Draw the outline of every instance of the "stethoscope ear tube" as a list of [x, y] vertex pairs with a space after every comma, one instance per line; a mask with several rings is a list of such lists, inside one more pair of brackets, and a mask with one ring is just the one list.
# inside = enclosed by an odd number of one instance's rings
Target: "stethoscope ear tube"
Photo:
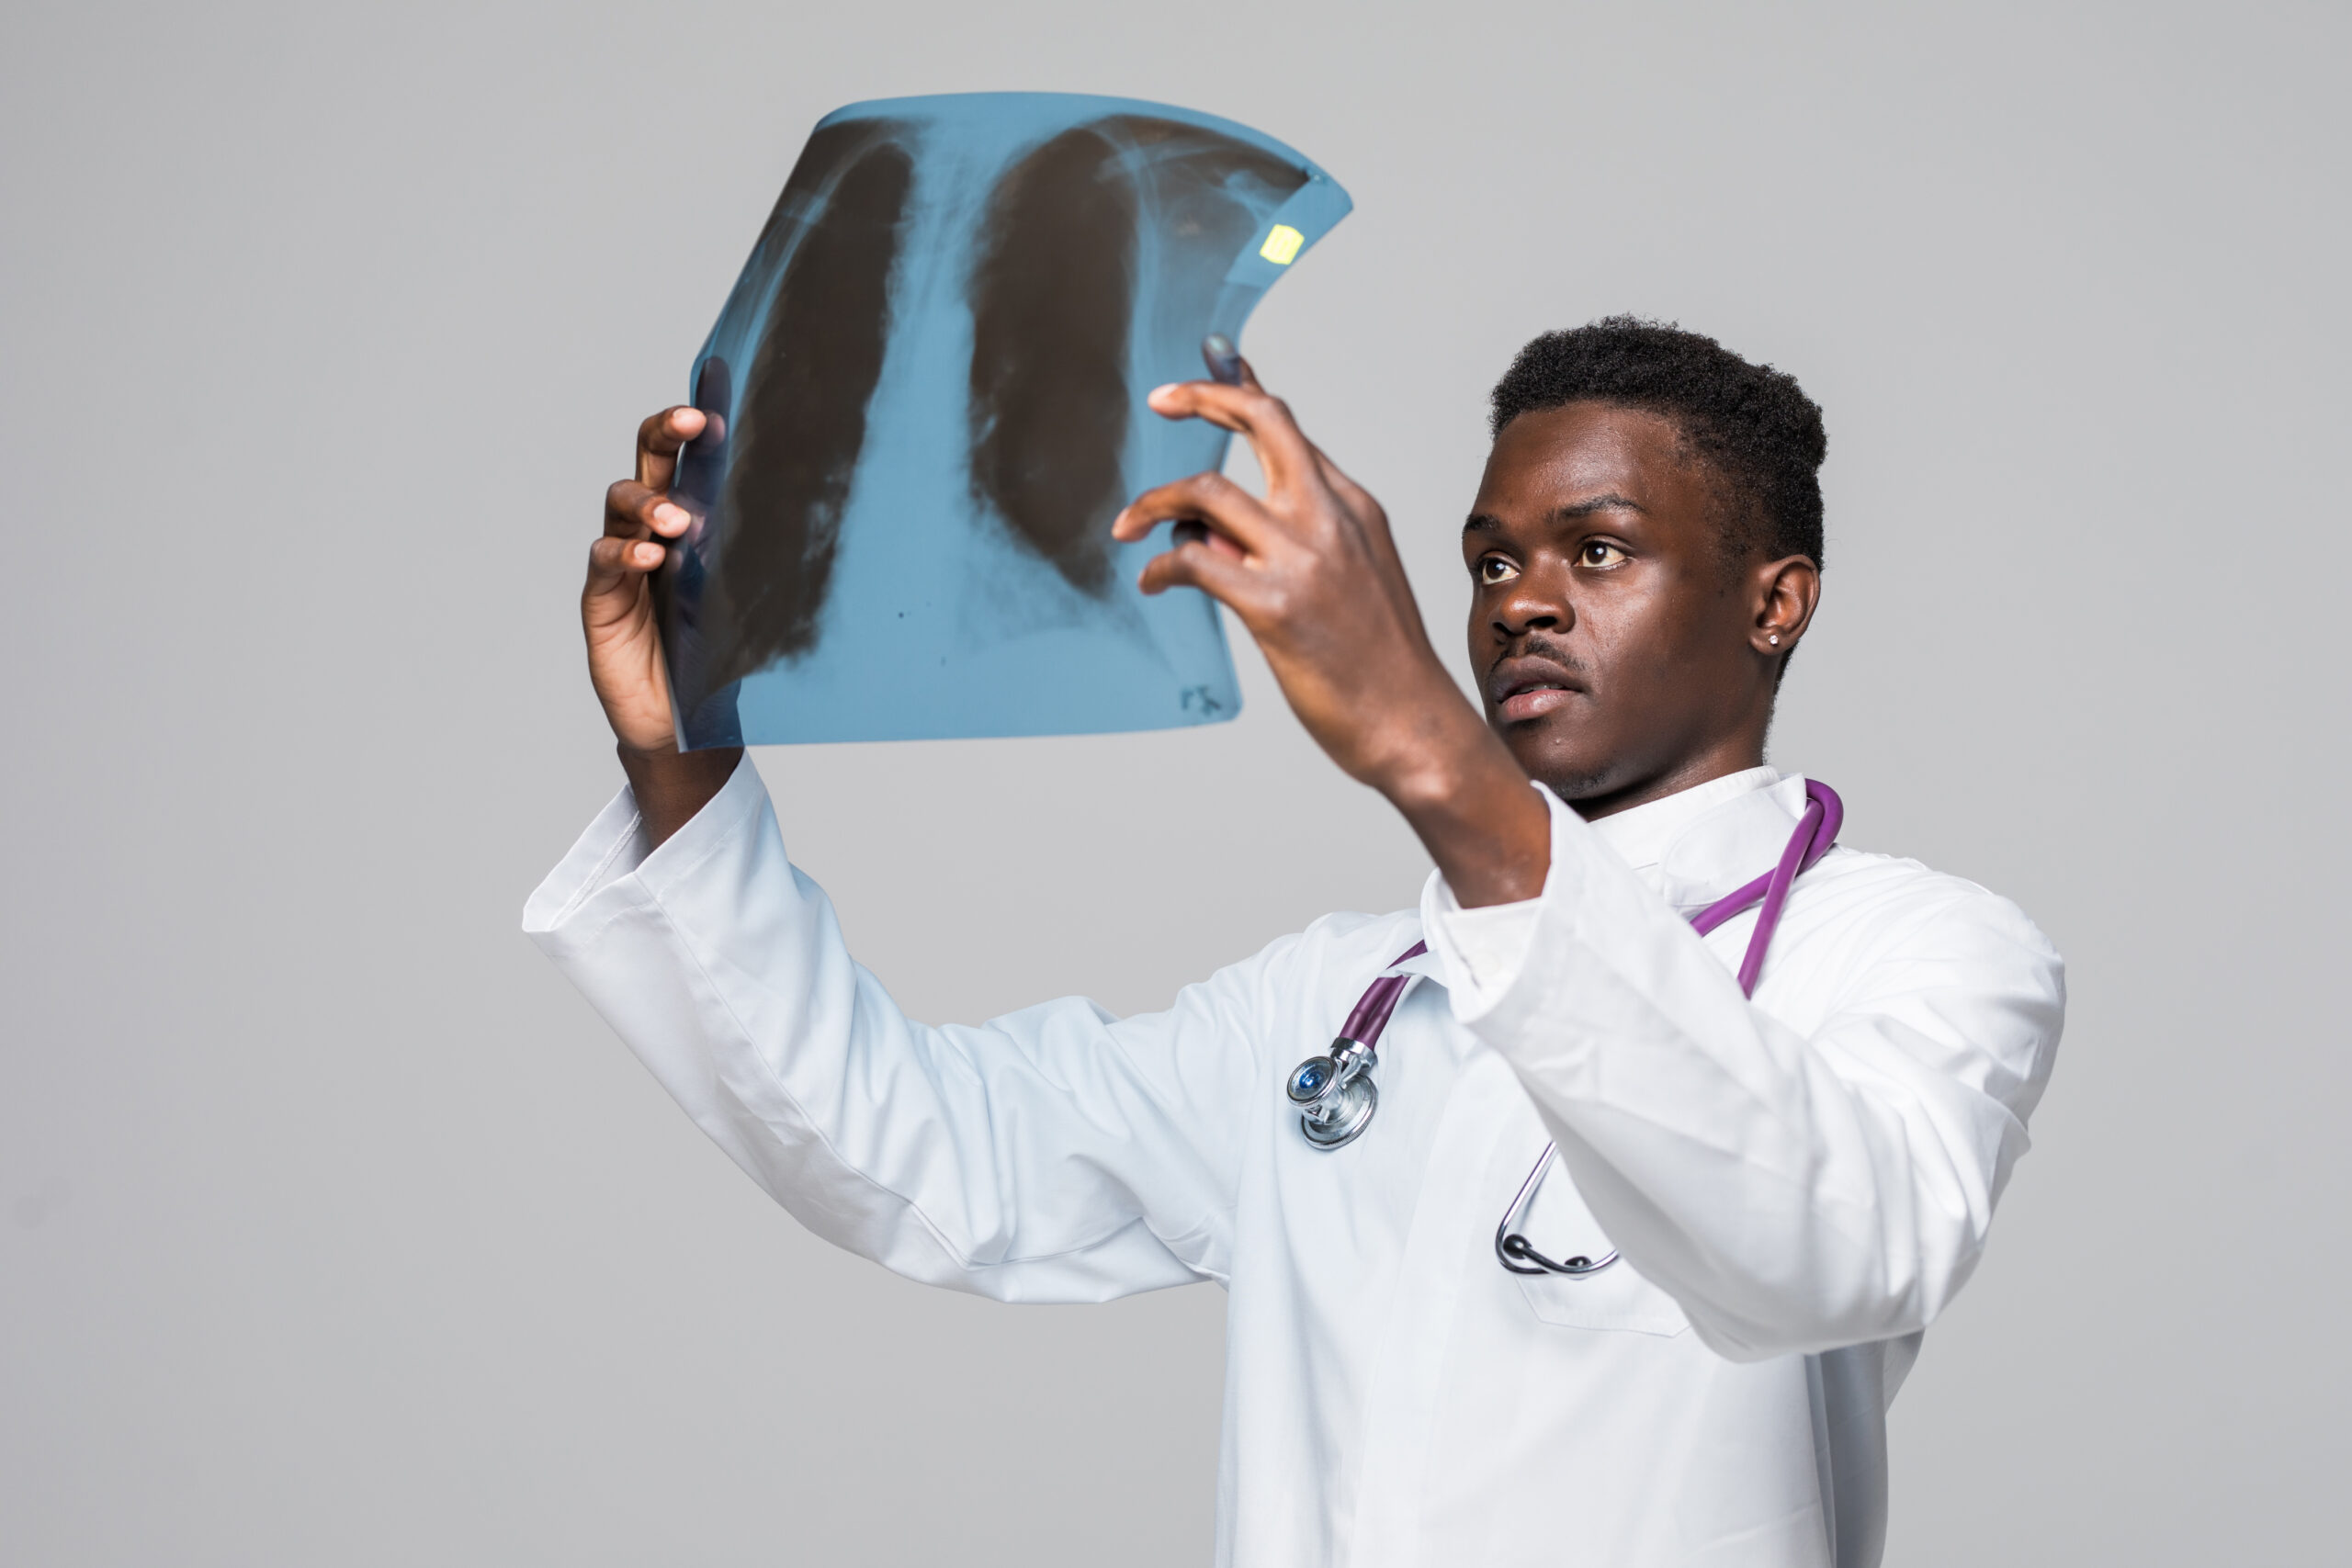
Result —
[[1497, 1257], [1506, 1270], [1523, 1275], [1556, 1274], [1577, 1278], [1599, 1272], [1617, 1261], [1620, 1255], [1614, 1248], [1597, 1259], [1578, 1256], [1555, 1261], [1535, 1249], [1517, 1228], [1549, 1168], [1556, 1156], [1557, 1144], [1549, 1142], [1498, 1226], [1494, 1241]]

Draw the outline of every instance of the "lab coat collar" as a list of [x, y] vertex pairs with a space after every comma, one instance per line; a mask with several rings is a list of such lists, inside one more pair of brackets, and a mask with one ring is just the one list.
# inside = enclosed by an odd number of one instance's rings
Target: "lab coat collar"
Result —
[[1670, 905], [1686, 913], [1694, 913], [1774, 867], [1806, 808], [1806, 780], [1793, 773], [1739, 793], [1690, 819], [1667, 847], [1659, 862], [1660, 890]]
[[[1671, 905], [1693, 913], [1774, 865], [1805, 805], [1804, 779], [1764, 766], [1726, 775], [1588, 824], [1589, 828], [1637, 874], [1662, 887]], [[1430, 941], [1444, 910], [1456, 909], [1439, 872], [1432, 871], [1424, 888], [1420, 909], [1424, 941]], [[1382, 973], [1449, 984], [1445, 964], [1431, 950], [1393, 964]]]
[[1589, 825], [1597, 836], [1637, 872], [1661, 863], [1668, 851], [1689, 828], [1726, 802], [1778, 784], [1781, 774], [1767, 765], [1715, 778], [1657, 800], [1593, 820]]
[[1384, 974], [1405, 976], [1416, 976], [1434, 981], [1442, 987], [1445, 983], [1443, 968], [1435, 951], [1425, 951], [1391, 965]]

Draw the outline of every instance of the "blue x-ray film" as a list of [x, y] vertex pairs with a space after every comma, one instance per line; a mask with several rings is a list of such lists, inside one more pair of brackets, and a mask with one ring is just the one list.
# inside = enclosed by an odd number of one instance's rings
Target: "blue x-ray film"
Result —
[[1350, 197], [1323, 170], [1280, 142], [1228, 120], [1153, 103], [1057, 94], [974, 94], [877, 101], [842, 108], [817, 125], [692, 372], [692, 398], [713, 420], [683, 456], [673, 492], [695, 520], [655, 580], [684, 746], [1094, 732], [1178, 727], [1231, 719], [1240, 702], [1215, 604], [1191, 589], [1146, 599], [1133, 578], [1169, 535], [1116, 545], [1108, 526], [1139, 490], [1222, 464], [1228, 436], [1207, 423], [1161, 420], [1144, 402], [1154, 385], [1203, 377], [1202, 339], [1213, 332], [1235, 340], [1260, 296], [1351, 209]]

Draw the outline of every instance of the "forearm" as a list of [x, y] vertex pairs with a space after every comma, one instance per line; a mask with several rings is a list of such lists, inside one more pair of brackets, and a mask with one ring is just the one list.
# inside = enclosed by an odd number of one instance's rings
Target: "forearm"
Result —
[[1933, 1086], [1907, 1098], [1872, 1090], [1842, 1077], [1829, 1061], [1851, 1045], [1901, 1048], [1899, 1040], [1812, 1042], [1773, 1030], [1758, 1045], [1785, 1057], [1771, 1100], [1726, 1093], [1702, 1104], [1724, 1076], [1700, 1043], [1659, 1037], [1626, 1041], [1573, 1085], [1540, 1072], [1531, 1089], [1580, 1193], [1612, 1241], [1645, 1277], [1673, 1296], [1711, 1347], [1736, 1359], [1754, 1359], [1898, 1337], [1928, 1326], [1975, 1269], [2007, 1170], [2024, 1147], [2024, 1127], [1986, 1100], [1971, 1101]]
[[695, 818], [725, 786], [744, 756], [741, 747], [680, 751], [672, 749], [639, 750], [622, 741], [616, 748], [650, 848], [658, 847]]
[[1385, 772], [1380, 788], [1420, 838], [1456, 900], [1465, 908], [1532, 899], [1544, 891], [1551, 857], [1551, 829], [1547, 807], [1513, 758], [1478, 716], [1459, 701], [1432, 707], [1412, 730], [1397, 739], [1397, 761]]

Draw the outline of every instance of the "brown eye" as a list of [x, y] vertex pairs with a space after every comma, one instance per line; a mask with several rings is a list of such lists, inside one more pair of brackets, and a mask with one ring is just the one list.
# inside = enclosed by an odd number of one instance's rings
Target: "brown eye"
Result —
[[1589, 569], [1607, 570], [1621, 565], [1629, 558], [1623, 550], [1614, 545], [1599, 540], [1586, 542], [1578, 555], [1578, 564]]
[[1519, 575], [1518, 569], [1509, 560], [1498, 556], [1489, 555], [1480, 558], [1474, 568], [1474, 574], [1480, 586], [1493, 586], [1510, 581]]

